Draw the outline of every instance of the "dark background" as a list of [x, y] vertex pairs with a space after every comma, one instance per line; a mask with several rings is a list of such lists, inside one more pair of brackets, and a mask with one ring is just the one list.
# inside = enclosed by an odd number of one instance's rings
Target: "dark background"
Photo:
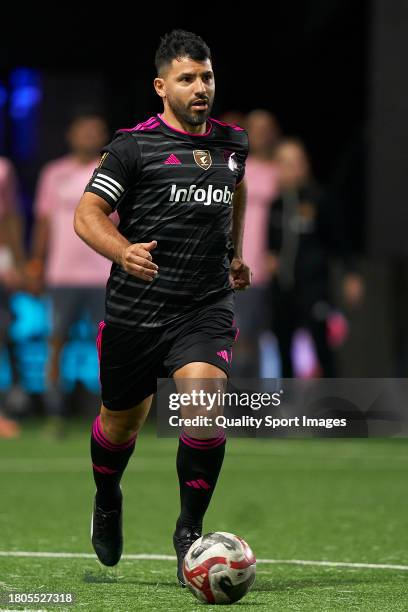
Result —
[[[352, 330], [350, 341], [341, 354], [343, 375], [368, 376], [406, 375], [408, 362], [408, 262], [406, 183], [408, 160], [408, 82], [406, 78], [406, 59], [408, 55], [408, 3], [404, 0], [277, 0], [272, 3], [243, 5], [194, 3], [171, 5], [166, 11], [161, 5], [141, 6], [88, 5], [81, 8], [65, 5], [45, 9], [39, 5], [14, 11], [14, 15], [4, 15], [0, 44], [0, 86], [10, 90], [13, 71], [20, 66], [35, 69], [42, 96], [28, 129], [10, 118], [10, 97], [0, 112], [0, 153], [12, 157], [22, 182], [29, 229], [31, 204], [40, 166], [65, 152], [64, 132], [71, 112], [79, 104], [92, 103], [106, 112], [112, 134], [119, 127], [131, 127], [162, 109], [153, 88], [154, 54], [162, 34], [176, 27], [198, 32], [211, 47], [216, 78], [214, 117], [230, 110], [247, 111], [262, 107], [275, 113], [285, 134], [299, 136], [308, 146], [317, 180], [339, 196], [343, 203], [354, 249], [361, 256], [361, 269], [367, 288], [364, 308], [350, 319]], [[16, 147], [16, 127], [25, 146], [30, 135], [31, 148], [23, 157]], [[405, 355], [395, 368], [395, 351]]]
[[[155, 75], [154, 54], [161, 35], [175, 27], [191, 30], [200, 34], [211, 47], [216, 78], [216, 100], [213, 112], [214, 117], [228, 110], [250, 111], [255, 108], [266, 108], [276, 113], [284, 132], [302, 137], [310, 149], [317, 177], [323, 181], [331, 180], [334, 169], [354, 144], [366, 117], [367, 95], [367, 60], [369, 51], [370, 7], [367, 2], [347, 0], [308, 0], [301, 2], [279, 1], [268, 4], [256, 4], [248, 8], [217, 6], [192, 4], [177, 5], [172, 15], [166, 16], [156, 4], [152, 11], [129, 8], [121, 13], [110, 5], [81, 10], [61, 6], [61, 12], [24, 14], [24, 23], [19, 24], [16, 37], [11, 30], [2, 44], [0, 79], [4, 84], [16, 65], [40, 69], [43, 90], [41, 142], [36, 158], [39, 163], [64, 151], [63, 128], [73, 104], [84, 100], [94, 101], [106, 110], [112, 130], [133, 125], [162, 108], [151, 84]], [[9, 133], [6, 139], [5, 154], [11, 147]]]

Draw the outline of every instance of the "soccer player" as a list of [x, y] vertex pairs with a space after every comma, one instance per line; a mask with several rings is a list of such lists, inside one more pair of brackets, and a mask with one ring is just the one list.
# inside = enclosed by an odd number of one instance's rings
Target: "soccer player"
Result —
[[[97, 493], [94, 501], [92, 542], [100, 561], [106, 565], [116, 565], [122, 551], [122, 498], [120, 480], [135, 446], [136, 438], [148, 414], [158, 377], [173, 377], [178, 386], [191, 379], [211, 379], [216, 386], [228, 377], [231, 359], [231, 348], [236, 335], [233, 320], [234, 289], [243, 289], [250, 284], [250, 271], [241, 258], [245, 202], [244, 168], [248, 149], [247, 133], [241, 128], [209, 118], [215, 90], [210, 50], [203, 40], [193, 33], [176, 30], [164, 36], [156, 54], [157, 75], [154, 86], [164, 105], [164, 111], [129, 129], [117, 130], [110, 144], [103, 148], [101, 160], [88, 184], [76, 210], [75, 228], [80, 237], [92, 248], [113, 261], [107, 288], [105, 321], [101, 323], [99, 338], [102, 408], [93, 425], [91, 451]], [[182, 562], [189, 547], [201, 534], [203, 517], [211, 499], [223, 461], [226, 435], [203, 430], [195, 437], [184, 431], [180, 437], [177, 460], [181, 505], [173, 540], [178, 559], [178, 579], [183, 585]], [[107, 218], [115, 208], [121, 220], [118, 229]]]

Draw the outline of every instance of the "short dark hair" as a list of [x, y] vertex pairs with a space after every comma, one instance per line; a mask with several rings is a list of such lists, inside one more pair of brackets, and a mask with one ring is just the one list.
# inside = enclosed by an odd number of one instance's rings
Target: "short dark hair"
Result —
[[155, 59], [155, 64], [158, 74], [162, 71], [163, 67], [171, 63], [173, 59], [184, 57], [188, 57], [196, 61], [204, 61], [211, 58], [211, 53], [208, 46], [201, 37], [193, 33], [178, 29], [176, 29], [164, 35], [161, 39], [160, 44], [156, 52]]
[[72, 127], [72, 125], [78, 121], [89, 119], [98, 119], [107, 124], [106, 114], [103, 108], [89, 104], [82, 104], [71, 108], [68, 118], [67, 127]]

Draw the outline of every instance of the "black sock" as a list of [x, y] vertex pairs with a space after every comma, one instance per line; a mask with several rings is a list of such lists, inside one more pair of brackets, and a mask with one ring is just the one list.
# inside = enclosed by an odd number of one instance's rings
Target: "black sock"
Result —
[[218, 437], [204, 440], [190, 437], [183, 432], [180, 438], [177, 456], [177, 469], [180, 487], [181, 512], [177, 522], [176, 530], [186, 526], [197, 526], [201, 528], [204, 515], [208, 507], [222, 466], [225, 450], [225, 434], [223, 433]]
[[109, 441], [102, 431], [100, 421], [99, 415], [94, 421], [92, 430], [91, 441], [91, 454], [93, 466], [93, 472], [95, 483], [97, 488], [96, 501], [96, 505], [107, 511], [118, 508], [121, 502], [122, 496], [119, 484], [124, 471], [135, 446], [136, 435], [132, 436], [128, 441], [122, 444], [115, 444]]

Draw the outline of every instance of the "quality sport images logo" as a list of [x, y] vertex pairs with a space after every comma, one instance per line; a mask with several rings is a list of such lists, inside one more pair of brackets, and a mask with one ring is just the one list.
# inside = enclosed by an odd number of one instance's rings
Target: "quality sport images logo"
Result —
[[203, 188], [197, 188], [196, 184], [191, 185], [187, 188], [178, 188], [176, 184], [172, 184], [170, 191], [170, 202], [194, 202], [203, 204], [207, 206], [213, 203], [222, 203], [232, 205], [232, 203], [234, 192], [229, 189], [226, 185], [224, 189], [216, 188], [211, 184]]

